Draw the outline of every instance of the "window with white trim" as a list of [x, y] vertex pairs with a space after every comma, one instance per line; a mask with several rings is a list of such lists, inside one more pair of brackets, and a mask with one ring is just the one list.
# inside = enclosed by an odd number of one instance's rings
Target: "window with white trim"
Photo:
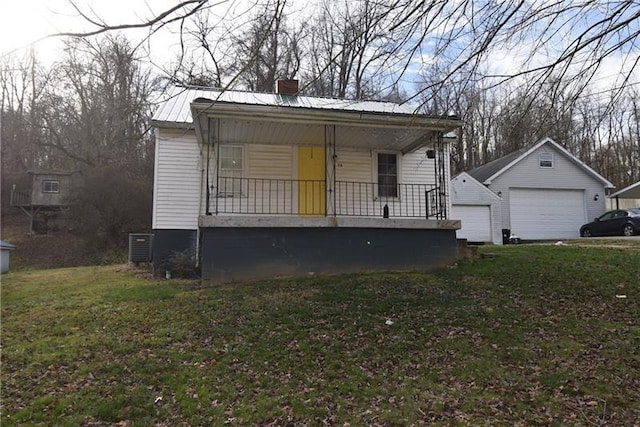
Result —
[[544, 168], [553, 168], [553, 153], [549, 152], [540, 152], [539, 155], [539, 167]]
[[378, 197], [398, 197], [398, 155], [394, 153], [389, 153], [377, 152], [377, 173]]
[[218, 197], [238, 197], [242, 195], [242, 181], [244, 169], [244, 150], [242, 146], [228, 145], [220, 145], [219, 150]]
[[43, 185], [42, 192], [45, 193], [59, 193], [59, 181], [57, 180], [45, 180], [43, 181]]

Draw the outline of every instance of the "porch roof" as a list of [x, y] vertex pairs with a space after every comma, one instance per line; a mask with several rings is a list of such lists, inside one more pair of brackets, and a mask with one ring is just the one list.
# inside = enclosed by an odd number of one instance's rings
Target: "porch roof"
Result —
[[211, 134], [210, 118], [216, 120], [215, 140], [231, 143], [236, 142], [260, 143], [323, 144], [325, 140], [325, 125], [335, 125], [335, 141], [338, 146], [366, 147], [372, 149], [390, 149], [408, 152], [430, 143], [435, 134], [448, 132], [462, 125], [461, 120], [451, 116], [430, 116], [416, 113], [411, 106], [387, 102], [359, 101], [291, 95], [259, 93], [200, 88], [174, 88], [168, 100], [162, 104], [153, 118], [153, 125], [160, 127], [193, 127], [194, 117], [197, 124], [196, 131], [203, 142], [205, 133]]

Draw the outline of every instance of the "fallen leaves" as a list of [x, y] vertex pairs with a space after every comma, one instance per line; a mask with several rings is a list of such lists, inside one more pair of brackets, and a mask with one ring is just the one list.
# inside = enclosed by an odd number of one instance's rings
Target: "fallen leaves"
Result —
[[[236, 287], [163, 289], [174, 298], [155, 298], [148, 283], [92, 287], [86, 293], [80, 285], [64, 285], [70, 291], [35, 300], [9, 297], [10, 310], [3, 309], [3, 420], [14, 424], [155, 425], [387, 425], [456, 424], [463, 425], [638, 424], [640, 405], [638, 365], [640, 358], [636, 280], [640, 273], [637, 257], [612, 258], [599, 250], [558, 247], [550, 257], [539, 248], [504, 248], [500, 257], [478, 260], [435, 274], [358, 275], [272, 282]], [[607, 264], [631, 266], [625, 271], [610, 270]], [[617, 302], [611, 295], [628, 295], [625, 303]], [[599, 268], [612, 281], [597, 276]], [[600, 258], [605, 265], [592, 266]]]

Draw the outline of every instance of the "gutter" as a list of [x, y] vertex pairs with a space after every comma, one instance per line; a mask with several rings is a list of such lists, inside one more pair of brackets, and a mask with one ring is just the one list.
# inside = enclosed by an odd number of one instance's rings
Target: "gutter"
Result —
[[425, 129], [444, 132], [458, 128], [464, 123], [460, 120], [452, 117], [432, 117], [416, 115], [407, 115], [395, 113], [371, 113], [355, 111], [333, 111], [309, 109], [302, 109], [298, 107], [260, 106], [255, 105], [223, 104], [213, 101], [209, 102], [195, 102], [191, 103], [192, 116], [196, 117], [202, 114], [219, 118], [227, 118], [257, 121], [275, 121], [281, 123], [293, 123], [346, 125], [366, 127], [373, 127]]

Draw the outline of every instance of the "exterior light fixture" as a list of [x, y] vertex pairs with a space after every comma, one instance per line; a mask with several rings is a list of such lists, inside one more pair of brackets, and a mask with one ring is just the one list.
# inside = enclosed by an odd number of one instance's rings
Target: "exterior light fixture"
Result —
[[593, 199], [594, 201], [598, 201], [599, 199], [599, 194], [596, 193]]

